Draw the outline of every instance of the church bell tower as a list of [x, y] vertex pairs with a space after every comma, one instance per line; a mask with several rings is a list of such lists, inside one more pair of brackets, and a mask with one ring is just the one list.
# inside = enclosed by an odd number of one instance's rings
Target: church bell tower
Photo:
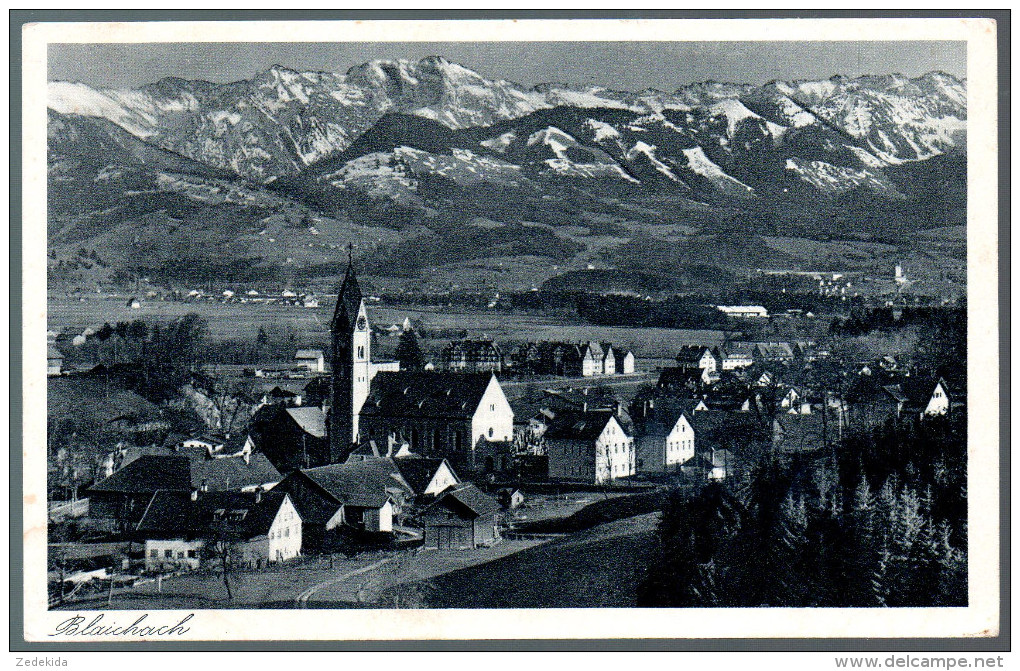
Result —
[[338, 294], [336, 306], [330, 327], [332, 349], [331, 408], [329, 418], [329, 447], [331, 463], [339, 463], [345, 459], [353, 446], [358, 442], [358, 416], [369, 392], [371, 359], [370, 352], [371, 336], [362, 294], [353, 269], [352, 251], [349, 245], [349, 264]]

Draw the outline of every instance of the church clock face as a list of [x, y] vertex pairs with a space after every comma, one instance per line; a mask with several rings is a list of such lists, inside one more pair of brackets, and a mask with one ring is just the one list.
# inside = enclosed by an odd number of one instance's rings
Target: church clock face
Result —
[[356, 323], [357, 329], [362, 330], [366, 329], [367, 323], [365, 316], [359, 316]]

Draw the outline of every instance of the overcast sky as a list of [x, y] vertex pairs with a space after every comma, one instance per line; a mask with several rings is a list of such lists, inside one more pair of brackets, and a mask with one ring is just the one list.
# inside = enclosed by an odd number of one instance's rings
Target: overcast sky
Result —
[[966, 76], [966, 42], [624, 42], [606, 43], [560, 42], [538, 43], [506, 42], [408, 43], [213, 43], [49, 45], [49, 79], [75, 81], [103, 87], [134, 87], [169, 76], [225, 82], [249, 78], [276, 63], [295, 69], [343, 72], [368, 60], [406, 58], [416, 60], [429, 55], [440, 55], [471, 68], [490, 79], [506, 79], [526, 85], [548, 82], [600, 85], [634, 91], [650, 88], [671, 91], [684, 84], [709, 80], [761, 84], [771, 80], [822, 79], [838, 74], [849, 76], [898, 73], [913, 77], [937, 69], [962, 78]]

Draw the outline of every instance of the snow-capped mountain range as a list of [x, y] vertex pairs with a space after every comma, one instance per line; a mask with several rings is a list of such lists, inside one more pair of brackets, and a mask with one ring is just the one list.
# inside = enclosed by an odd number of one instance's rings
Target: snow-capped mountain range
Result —
[[168, 184], [214, 182], [250, 192], [263, 190], [342, 218], [355, 205], [432, 210], [495, 199], [492, 208], [518, 200], [674, 199], [726, 208], [815, 207], [815, 202], [862, 195], [892, 202], [914, 197], [916, 165], [963, 155], [966, 149], [967, 83], [939, 71], [912, 79], [896, 75], [745, 85], [710, 82], [688, 85], [670, 93], [652, 90], [633, 92], [550, 83], [529, 88], [504, 80], [492, 80], [437, 56], [417, 61], [372, 61], [342, 73], [298, 72], [277, 65], [249, 80], [223, 84], [169, 78], [136, 89], [110, 90], [59, 81], [48, 84], [51, 223], [71, 213], [117, 206], [118, 197], [142, 191], [165, 192]]

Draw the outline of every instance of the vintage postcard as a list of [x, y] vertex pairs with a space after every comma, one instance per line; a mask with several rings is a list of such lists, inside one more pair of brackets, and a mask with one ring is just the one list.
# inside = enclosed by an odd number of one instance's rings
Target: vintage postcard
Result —
[[23, 29], [24, 637], [35, 642], [979, 637], [999, 634], [998, 172], [996, 23], [989, 19], [852, 19], [304, 21], [33, 23]]

